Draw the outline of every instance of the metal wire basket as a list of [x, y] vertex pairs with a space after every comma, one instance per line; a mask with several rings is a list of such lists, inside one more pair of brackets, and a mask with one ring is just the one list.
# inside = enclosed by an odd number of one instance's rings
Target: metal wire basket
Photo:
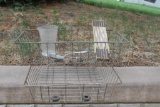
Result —
[[[62, 36], [60, 32], [58, 36], [57, 42], [53, 43], [46, 42], [40, 42], [39, 34], [37, 30], [26, 30], [18, 36], [16, 40], [15, 39], [15, 44], [17, 44], [22, 60], [21, 64], [27, 65], [31, 65], [27, 76], [25, 82], [25, 86], [29, 87], [31, 93], [34, 100], [39, 102], [68, 103], [83, 103], [90, 102], [88, 103], [104, 102], [108, 101], [111, 97], [114, 89], [117, 84], [122, 82], [121, 81], [113, 67], [121, 65], [121, 58], [123, 50], [123, 45], [129, 42], [116, 32], [112, 31], [107, 31], [109, 38], [109, 42], [93, 42], [92, 35], [90, 31], [83, 30], [83, 35], [86, 35], [85, 40], [81, 39], [78, 41], [73, 41], [73, 37], [74, 38], [78, 39], [80, 35], [78, 35], [79, 30], [76, 32], [71, 31], [71, 33], [65, 33], [72, 36], [66, 36], [71, 38], [65, 41], [61, 39]], [[51, 44], [55, 44], [55, 54], [49, 54], [45, 57], [42, 53], [41, 46], [44, 45], [47, 47]], [[98, 46], [102, 44], [105, 46], [109, 43], [110, 49], [110, 54], [106, 49], [106, 48], [99, 52], [94, 49], [96, 43], [96, 50], [98, 50]], [[108, 58], [106, 60], [106, 54]]]

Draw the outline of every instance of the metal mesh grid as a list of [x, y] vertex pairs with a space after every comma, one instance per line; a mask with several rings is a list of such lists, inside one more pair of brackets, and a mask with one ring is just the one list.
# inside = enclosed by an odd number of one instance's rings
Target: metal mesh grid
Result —
[[[57, 42], [55, 43], [48, 43], [40, 42], [40, 40], [39, 35], [37, 30], [27, 30], [20, 34], [15, 41], [16, 45], [17, 43], [19, 47], [19, 50], [22, 60], [21, 64], [39, 65], [44, 64], [49, 64], [53, 66], [59, 63], [57, 62], [59, 61], [55, 61], [52, 56], [47, 58], [42, 55], [41, 49], [41, 45], [46, 45], [44, 46], [49, 47], [50, 44], [55, 44], [55, 50], [57, 57], [58, 55], [65, 56], [64, 63], [60, 62], [59, 64], [63, 65], [69, 60], [73, 60], [69, 62], [71, 62], [75, 64], [75, 60], [81, 60], [81, 57], [82, 59], [87, 61], [80, 62], [81, 64], [85, 63], [83, 64], [89, 63], [89, 65], [95, 65], [95, 62], [97, 57], [101, 57], [101, 61], [107, 60], [105, 59], [107, 54], [108, 57], [109, 55], [109, 61], [107, 62], [107, 66], [121, 66], [125, 65], [122, 58], [126, 57], [124, 54], [126, 46], [125, 46], [128, 42], [127, 40], [118, 33], [115, 31], [110, 30], [108, 31], [107, 32], [109, 38], [109, 42], [93, 42], [93, 37], [89, 36], [86, 38], [90, 37], [90, 39], [86, 41], [85, 40], [81, 41], [67, 41], [57, 40]], [[110, 51], [110, 53], [106, 52], [108, 51], [106, 48], [109, 43]], [[95, 53], [94, 47], [95, 43], [97, 47], [96, 48], [97, 51]], [[99, 47], [103, 44], [104, 45], [104, 49], [102, 49]], [[77, 32], [70, 37], [73, 38], [72, 36], [77, 36]], [[86, 54], [83, 54], [84, 51], [87, 51]], [[78, 61], [76, 61], [76, 64], [78, 64]], [[98, 50], [103, 50], [101, 51]], [[80, 52], [78, 53], [75, 52]]]
[[37, 66], [38, 67], [33, 67], [31, 68], [29, 73], [25, 84], [29, 86], [44, 86], [61, 85], [66, 84], [64, 85], [77, 84], [81, 84], [79, 85], [86, 84], [91, 84], [89, 85], [96, 84], [105, 84], [121, 82], [117, 75], [115, 71], [112, 67], [98, 67], [94, 68], [92, 67], [67, 67], [59, 66], [53, 67], [49, 66], [42, 66], [41, 68]]
[[82, 98], [85, 96], [90, 97], [90, 99], [88, 102], [92, 103], [93, 102], [104, 102], [108, 100], [111, 96], [116, 84], [121, 83], [121, 81], [113, 68], [109, 67], [105, 68], [105, 67], [92, 68], [78, 67], [80, 68], [70, 67], [65, 67], [67, 68], [59, 67], [50, 67], [44, 66], [41, 68], [37, 67], [33, 67], [31, 68], [31, 72], [29, 72], [26, 82], [27, 86], [29, 86], [34, 99], [37, 101], [52, 102], [52, 98], [53, 96], [57, 96], [60, 98], [59, 103], [80, 103], [87, 102]]
[[[113, 67], [122, 65], [122, 57], [124, 49], [123, 45], [129, 42], [116, 32], [112, 31], [107, 31], [109, 38], [109, 42], [93, 42], [93, 38], [91, 35], [90, 31], [83, 30], [81, 31], [86, 31], [82, 34], [85, 35], [85, 39], [80, 39], [78, 34], [80, 30], [78, 30], [74, 34], [73, 31], [66, 33], [72, 36], [65, 35], [70, 38], [67, 40], [73, 40], [73, 38], [81, 41], [65, 41], [61, 39], [60, 32], [56, 43], [45, 43], [40, 42], [39, 33], [35, 30], [27, 30], [20, 34], [15, 41], [17, 45], [22, 59], [21, 64], [26, 65], [31, 65], [27, 76], [25, 82], [25, 86], [29, 87], [31, 93], [35, 101], [42, 102], [49, 102], [58, 103], [56, 102], [65, 103], [83, 103], [90, 102], [88, 103], [104, 102], [108, 101], [111, 97], [116, 84], [121, 83], [121, 81]], [[48, 57], [42, 55], [41, 45], [45, 45], [47, 47], [51, 44], [55, 44], [55, 52], [56, 52], [55, 56], [50, 55], [47, 51]], [[96, 50], [99, 50], [99, 45], [103, 44], [104, 46], [109, 43], [110, 49], [109, 59], [106, 59], [104, 55], [106, 48], [101, 51], [95, 52], [94, 48], [94, 44], [96, 44]], [[97, 59], [97, 55], [102, 57], [101, 59]], [[63, 56], [64, 57], [59, 59], [59, 56]]]

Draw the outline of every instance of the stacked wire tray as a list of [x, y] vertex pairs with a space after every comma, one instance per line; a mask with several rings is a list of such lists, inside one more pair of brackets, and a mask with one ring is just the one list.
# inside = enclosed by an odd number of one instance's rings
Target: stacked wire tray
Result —
[[[42, 66], [41, 68], [37, 67], [32, 67], [30, 72], [29, 73], [25, 82], [25, 85], [29, 87], [34, 99], [37, 101], [52, 102], [72, 103], [89, 102], [103, 102], [109, 100], [109, 99], [113, 93], [112, 93], [117, 83], [121, 83], [121, 82], [118, 76], [113, 68], [107, 67], [108, 68], [100, 67], [96, 67], [98, 68], [92, 67], [67, 67], [69, 66], [63, 67], [58, 66], [54, 67]], [[58, 99], [54, 99], [55, 96]]]
[[[15, 44], [17, 44], [20, 54], [22, 60], [21, 63], [23, 65], [30, 65], [30, 68], [24, 84], [27, 88], [28, 87], [34, 100], [38, 102], [63, 103], [87, 103], [85, 102], [91, 103], [106, 102], [110, 99], [117, 84], [121, 83], [121, 81], [113, 67], [118, 65], [119, 67], [121, 60], [121, 56], [124, 49], [122, 45], [128, 43], [125, 38], [121, 37], [119, 34], [112, 31], [108, 31], [108, 32], [109, 42], [93, 42], [93, 38], [90, 33], [84, 33], [87, 38], [92, 38], [92, 39], [82, 41], [66, 41], [59, 39], [54, 43], [48, 43], [40, 42], [39, 33], [35, 30], [26, 30], [18, 36], [16, 40], [15, 39]], [[109, 43], [110, 48], [109, 59], [106, 59], [103, 53], [96, 53], [94, 47], [96, 43], [96, 50], [98, 50], [101, 43], [105, 48]], [[45, 45], [47, 48], [49, 44], [54, 44], [55, 48], [55, 54], [53, 55], [47, 52], [47, 56], [42, 55], [41, 45]], [[66, 33], [71, 35], [69, 40], [72, 40], [79, 33]], [[100, 55], [102, 59], [97, 59], [95, 55]], [[84, 31], [86, 30], [81, 30]], [[105, 50], [107, 49], [102, 49]]]

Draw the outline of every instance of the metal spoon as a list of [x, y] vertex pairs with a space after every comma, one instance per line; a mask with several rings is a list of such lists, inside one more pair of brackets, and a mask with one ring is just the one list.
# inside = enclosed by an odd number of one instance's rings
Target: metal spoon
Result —
[[63, 55], [58, 55], [54, 53], [48, 54], [50, 55], [48, 56], [53, 58], [62, 60], [63, 59], [68, 55], [73, 54], [84, 54], [89, 52], [88, 49], [83, 50], [85, 51], [80, 51], [66, 54], [62, 56]]

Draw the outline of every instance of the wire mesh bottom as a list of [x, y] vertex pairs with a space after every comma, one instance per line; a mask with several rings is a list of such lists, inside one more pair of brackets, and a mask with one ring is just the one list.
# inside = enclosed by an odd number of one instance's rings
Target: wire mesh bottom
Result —
[[[34, 92], [33, 98], [34, 96], [35, 101], [49, 102], [68, 103], [77, 103], [90, 102], [88, 103], [95, 102], [93, 103], [99, 102], [103, 102], [109, 100], [109, 99], [111, 96], [112, 95], [108, 92], [111, 92], [113, 88], [106, 88], [107, 86], [98, 85], [98, 84], [96, 85], [64, 85], [66, 86], [61, 85], [47, 86], [49, 87], [44, 86], [34, 87], [30, 87], [30, 90]], [[53, 101], [51, 97], [58, 96], [60, 99], [57, 101]], [[82, 98], [85, 97], [83, 96], [90, 97], [90, 99], [86, 101]]]
[[[42, 66], [40, 67], [36, 66], [32, 66], [30, 70], [27, 77], [25, 84], [27, 86], [29, 86], [30, 90], [35, 101], [52, 102], [57, 102], [66, 103], [70, 102], [74, 103], [74, 102], [78, 103], [89, 102], [97, 102], [106, 101], [110, 98], [115, 87], [117, 83], [121, 83], [121, 82], [118, 76], [112, 67], [81, 67], [57, 66], [53, 67], [49, 66]], [[53, 97], [58, 97], [58, 100], [53, 100]]]

